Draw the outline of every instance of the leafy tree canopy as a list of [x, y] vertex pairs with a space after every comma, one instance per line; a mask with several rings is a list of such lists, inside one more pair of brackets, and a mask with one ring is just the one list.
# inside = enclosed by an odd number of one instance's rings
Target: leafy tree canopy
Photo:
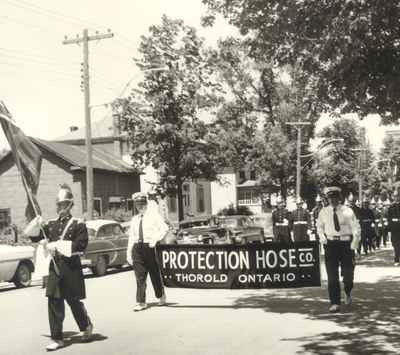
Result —
[[358, 113], [361, 117], [373, 113], [380, 114], [383, 124], [398, 123], [400, 115], [400, 97], [399, 93], [400, 81], [400, 3], [396, 0], [304, 0], [300, 1], [284, 0], [202, 0], [209, 7], [209, 12], [203, 19], [204, 25], [211, 25], [217, 13], [222, 14], [246, 36], [251, 47], [251, 56], [264, 58], [279, 66], [291, 65], [299, 67], [301, 71], [312, 83], [314, 91], [325, 110], [340, 109], [341, 113]]

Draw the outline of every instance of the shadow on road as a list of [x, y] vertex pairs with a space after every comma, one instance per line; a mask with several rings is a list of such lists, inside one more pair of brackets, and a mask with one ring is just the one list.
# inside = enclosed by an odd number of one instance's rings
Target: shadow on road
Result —
[[[311, 355], [332, 354], [336, 351], [341, 354], [385, 355], [400, 354], [400, 276], [387, 276], [374, 283], [356, 282], [353, 294], [353, 306], [342, 306], [342, 312], [337, 314], [331, 314], [327, 312], [328, 307], [327, 286], [325, 282], [321, 288], [310, 288], [282, 290], [270, 290], [266, 295], [256, 294], [249, 294], [235, 300], [233, 306], [240, 308], [259, 308], [267, 312], [284, 314], [289, 313], [301, 314], [312, 320], [325, 320], [333, 322], [338, 326], [343, 327], [343, 331], [323, 332], [313, 336], [281, 340], [286, 341], [294, 341], [302, 343], [302, 349], [297, 354]], [[393, 252], [389, 250], [384, 250], [363, 259], [359, 264], [366, 266], [392, 266], [392, 258]], [[369, 272], [365, 268], [362, 272]]]
[[[63, 332], [64, 340], [64, 344], [65, 344], [64, 348], [76, 344], [91, 343], [99, 341], [103, 341], [108, 339], [108, 337], [98, 333], [93, 333], [91, 339], [88, 341], [83, 339], [79, 332], [71, 331], [65, 331], [67, 332]], [[50, 338], [50, 336], [48, 335], [43, 335], [46, 337]]]

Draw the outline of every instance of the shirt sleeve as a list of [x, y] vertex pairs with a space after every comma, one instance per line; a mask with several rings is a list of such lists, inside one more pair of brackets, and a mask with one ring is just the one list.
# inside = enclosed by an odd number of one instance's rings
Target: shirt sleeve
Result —
[[317, 233], [320, 239], [321, 243], [323, 243], [323, 244], [327, 242], [327, 239], [325, 233], [325, 227], [324, 216], [326, 211], [323, 209], [319, 212], [317, 220]]
[[158, 230], [156, 242], [159, 241], [164, 238], [169, 229], [168, 225], [166, 223], [160, 214], [159, 216], [158, 214], [157, 223]]
[[350, 211], [350, 225], [353, 237], [353, 242], [357, 241], [357, 243], [359, 242], [361, 233], [361, 229], [360, 224], [353, 210], [349, 209]]
[[127, 251], [128, 257], [131, 255], [132, 249], [134, 244], [135, 238], [135, 217], [132, 217], [131, 224], [130, 222], [129, 234]]

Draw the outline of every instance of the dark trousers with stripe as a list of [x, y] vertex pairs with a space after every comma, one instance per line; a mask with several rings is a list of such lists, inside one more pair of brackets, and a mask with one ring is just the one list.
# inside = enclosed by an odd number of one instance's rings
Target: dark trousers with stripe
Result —
[[164, 291], [159, 268], [158, 264], [156, 259], [155, 248], [149, 247], [149, 243], [135, 243], [132, 250], [133, 268], [135, 273], [137, 286], [136, 297], [136, 303], [146, 303], [146, 285], [147, 275], [150, 274], [151, 281], [154, 289], [155, 295], [158, 298], [162, 297]]
[[346, 294], [350, 294], [353, 288], [354, 274], [355, 265], [354, 256], [354, 252], [350, 247], [350, 241], [330, 241], [329, 239], [325, 247], [325, 262], [328, 279], [328, 291], [331, 305], [332, 304], [340, 305], [341, 299], [341, 292], [339, 276], [339, 266], [341, 269], [341, 275], [343, 276], [344, 290]]
[[74, 318], [81, 332], [82, 331], [86, 330], [89, 324], [91, 323], [84, 305], [83, 302], [78, 299], [68, 299], [60, 298], [48, 297], [48, 315], [50, 327], [51, 335], [52, 340], [63, 340], [63, 323], [65, 316], [65, 305], [64, 301], [67, 302], [72, 312]]
[[391, 240], [394, 251], [394, 262], [400, 263], [400, 235], [394, 235], [392, 234]]

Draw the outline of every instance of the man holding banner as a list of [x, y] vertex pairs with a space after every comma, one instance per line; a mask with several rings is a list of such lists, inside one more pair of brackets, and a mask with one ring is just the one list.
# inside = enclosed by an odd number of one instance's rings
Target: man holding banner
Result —
[[156, 297], [159, 299], [159, 305], [162, 306], [166, 304], [166, 296], [161, 278], [160, 271], [156, 258], [155, 246], [157, 242], [164, 238], [169, 228], [156, 208], [148, 209], [147, 194], [138, 192], [134, 194], [132, 198], [135, 204], [138, 214], [133, 217], [131, 222], [127, 252], [127, 262], [132, 265], [135, 273], [137, 286], [136, 299], [137, 303], [133, 311], [141, 311], [147, 308], [146, 299], [146, 284], [147, 274], [149, 273]]
[[329, 309], [330, 312], [336, 312], [340, 311], [341, 295], [339, 276], [339, 266], [341, 269], [341, 274], [343, 277], [345, 296], [345, 304], [350, 305], [352, 301], [351, 292], [353, 288], [355, 261], [355, 250], [357, 250], [360, 238], [360, 226], [356, 217], [352, 209], [341, 204], [341, 189], [335, 186], [325, 188], [325, 193], [329, 202], [329, 206], [325, 207], [320, 211], [317, 222], [317, 230], [321, 241], [325, 249], [325, 262], [328, 280], [328, 291], [331, 305]]

